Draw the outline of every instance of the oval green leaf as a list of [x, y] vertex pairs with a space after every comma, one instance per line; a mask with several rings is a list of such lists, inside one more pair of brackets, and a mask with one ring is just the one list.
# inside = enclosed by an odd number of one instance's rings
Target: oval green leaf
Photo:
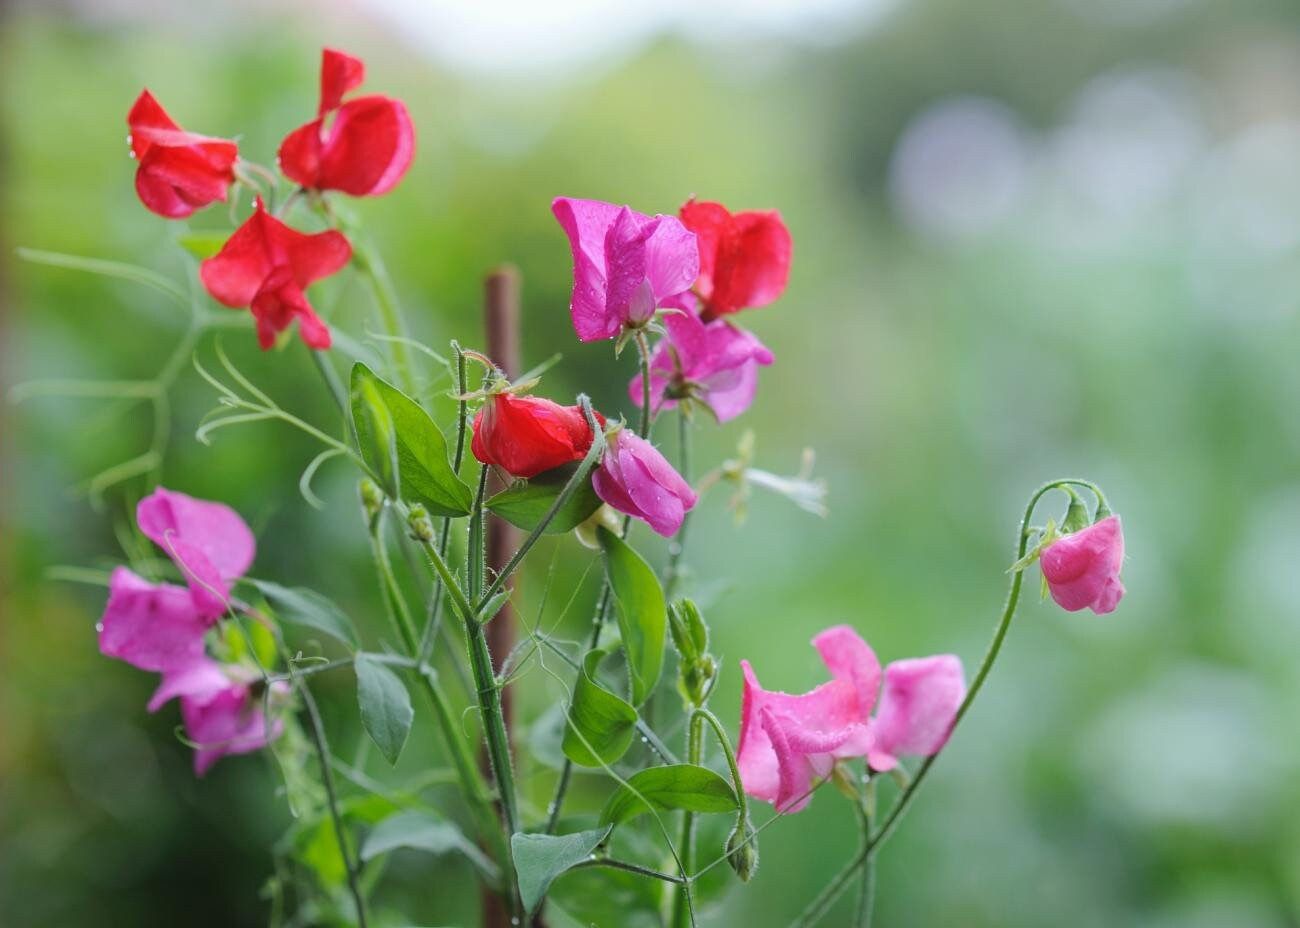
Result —
[[[541, 523], [577, 468], [577, 463], [539, 474], [526, 482], [520, 481], [490, 498], [486, 504], [494, 513], [519, 528], [530, 531]], [[602, 505], [602, 500], [596, 495], [589, 475], [558, 511], [544, 531], [549, 534], [561, 534], [572, 530], [585, 521]]]
[[328, 635], [350, 646], [354, 646], [357, 638], [352, 622], [340, 608], [326, 597], [310, 589], [285, 587], [269, 581], [244, 578], [255, 586], [273, 607], [278, 618], [289, 623], [311, 628]]
[[398, 389], [375, 375], [365, 364], [358, 362], [353, 366], [351, 378], [352, 414], [362, 458], [382, 478], [392, 469], [387, 466], [389, 446], [373, 406], [377, 401], [386, 409], [393, 432], [392, 450], [396, 457], [397, 487], [405, 500], [423, 503], [433, 515], [462, 516], [468, 514], [472, 505], [472, 491], [456, 474], [449, 463], [446, 440], [427, 412], [417, 403]]
[[651, 808], [665, 810], [678, 809], [702, 813], [720, 813], [736, 811], [738, 803], [734, 789], [728, 781], [709, 768], [691, 764], [675, 764], [648, 768], [633, 775], [611, 797], [601, 814], [600, 824], [621, 824], [651, 810]]
[[667, 607], [662, 587], [653, 569], [625, 542], [607, 529], [602, 527], [596, 532], [603, 551], [607, 575], [614, 599], [620, 632], [627, 657], [632, 703], [640, 706], [654, 689], [662, 671], [667, 623]]
[[527, 911], [532, 914], [545, 896], [547, 890], [554, 879], [567, 870], [587, 859], [609, 834], [613, 827], [605, 827], [561, 836], [517, 833], [512, 836], [511, 845], [521, 899]]
[[614, 763], [625, 753], [632, 743], [638, 716], [636, 710], [624, 700], [605, 689], [595, 679], [596, 669], [605, 655], [603, 650], [591, 650], [583, 658], [583, 671], [577, 679], [562, 744], [563, 753], [577, 765], [589, 767], [598, 767]]
[[388, 667], [364, 654], [358, 654], [354, 662], [361, 720], [365, 729], [390, 764], [395, 764], [407, 739], [413, 719], [413, 711], [409, 694], [401, 679]]
[[496, 879], [499, 873], [495, 864], [453, 824], [423, 810], [408, 810], [395, 813], [378, 822], [370, 831], [360, 849], [360, 859], [365, 862], [398, 848], [412, 849], [437, 854], [453, 852], [462, 854], [491, 879]]

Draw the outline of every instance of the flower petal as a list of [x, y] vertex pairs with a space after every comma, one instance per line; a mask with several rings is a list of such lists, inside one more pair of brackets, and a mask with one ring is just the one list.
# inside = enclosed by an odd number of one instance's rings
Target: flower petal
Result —
[[960, 659], [953, 655], [938, 655], [893, 662], [886, 667], [879, 709], [871, 724], [873, 745], [868, 757], [871, 766], [879, 771], [892, 769], [901, 755], [929, 756], [938, 752], [947, 741], [966, 691], [963, 668]]
[[212, 622], [196, 606], [188, 588], [168, 584], [154, 585], [124, 567], [117, 567], [111, 575], [108, 600], [99, 625], [99, 650], [105, 655], [123, 660], [142, 670], [163, 671], [175, 667], [188, 665], [203, 654], [205, 632]]
[[1089, 606], [1096, 614], [1105, 614], [1114, 610], [1125, 590], [1119, 577], [1124, 555], [1124, 540], [1119, 517], [1112, 515], [1080, 531], [1065, 536], [1048, 546], [1040, 555], [1040, 568], [1054, 600], [1067, 611], [1077, 611]]

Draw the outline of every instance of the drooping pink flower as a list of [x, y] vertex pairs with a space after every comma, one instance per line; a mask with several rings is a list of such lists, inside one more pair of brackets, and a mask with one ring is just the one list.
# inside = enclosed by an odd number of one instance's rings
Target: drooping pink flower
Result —
[[1124, 552], [1124, 541], [1119, 516], [1111, 515], [1080, 531], [1064, 536], [1044, 549], [1040, 556], [1040, 566], [1053, 599], [1067, 611], [1078, 611], [1086, 607], [1098, 615], [1110, 613], [1116, 608], [1125, 591], [1120, 575]]
[[608, 436], [608, 444], [600, 465], [592, 474], [593, 487], [597, 495], [616, 510], [643, 520], [656, 532], [665, 537], [671, 537], [680, 529], [686, 513], [695, 505], [698, 496], [651, 443], [626, 429], [621, 429]]
[[559, 197], [553, 201], [552, 210], [569, 239], [574, 263], [574, 280], [570, 308], [574, 328], [582, 342], [616, 337], [624, 327], [637, 327], [650, 320], [656, 309], [674, 304], [691, 289], [699, 272], [699, 253], [694, 236], [676, 217], [660, 215], [649, 217], [628, 208], [600, 201]]
[[[851, 627], [842, 625], [822, 631], [812, 640], [833, 678], [804, 695], [763, 690], [748, 661], [741, 661], [744, 678], [741, 727], [737, 758], [746, 793], [773, 804], [782, 813], [799, 811], [807, 805], [814, 780], [828, 776], [837, 759], [865, 756], [873, 770], [892, 770], [901, 754], [927, 756], [938, 752], [946, 742], [966, 691], [961, 661], [951, 654], [894, 662], [885, 669], [883, 690], [880, 664], [871, 648]], [[875, 717], [870, 717], [879, 693], [880, 701]]]
[[412, 162], [415, 148], [415, 134], [409, 111], [402, 101], [383, 95], [367, 95], [343, 102], [342, 97], [364, 81], [364, 62], [335, 49], [323, 49], [318, 117], [288, 134], [279, 151], [280, 167], [289, 178], [306, 188], [318, 190], [338, 190], [354, 196], [377, 196], [388, 192], [401, 180]]
[[220, 503], [205, 501], [159, 487], [137, 505], [136, 517], [142, 533], [169, 554], [187, 580], [196, 608], [203, 617], [210, 619], [221, 616], [228, 608], [230, 585], [248, 569], [255, 555], [255, 542], [253, 534], [241, 517], [231, 508]]
[[[774, 357], [757, 337], [722, 320], [705, 323], [691, 311], [664, 316], [667, 335], [657, 343], [651, 358], [651, 402], [653, 411], [675, 408], [679, 399], [690, 396], [706, 404], [721, 423], [737, 417], [751, 405], [757, 387], [758, 367], [772, 364]], [[629, 392], [634, 402], [642, 403], [642, 377], [638, 373], [630, 383]]]
[[214, 202], [225, 200], [235, 179], [234, 166], [239, 157], [236, 142], [184, 131], [170, 117], [148, 90], [143, 90], [129, 112], [127, 119], [130, 130], [129, 142], [132, 156], [138, 162], [135, 185], [140, 201], [151, 211], [168, 219], [186, 218], [197, 210]]
[[196, 607], [191, 589], [170, 584], [152, 584], [124, 567], [117, 567], [110, 576], [109, 599], [99, 625], [99, 647], [102, 654], [120, 659], [142, 670], [165, 672], [171, 668], [188, 666], [203, 654], [205, 632], [215, 619], [203, 613]]
[[200, 276], [207, 291], [220, 303], [233, 308], [249, 307], [256, 321], [259, 344], [264, 350], [273, 346], [276, 336], [297, 319], [302, 340], [312, 349], [325, 349], [331, 346], [330, 330], [316, 314], [304, 291], [311, 284], [342, 269], [352, 257], [351, 245], [341, 232], [330, 230], [310, 235], [296, 231], [269, 214], [258, 197], [253, 215], [240, 226], [217, 254], [201, 263]]
[[702, 316], [706, 321], [747, 308], [760, 307], [774, 302], [784, 290], [788, 279], [792, 248], [791, 235], [777, 211], [742, 211], [733, 214], [720, 203], [692, 199], [682, 206], [680, 213], [684, 225], [696, 234], [699, 243], [700, 273], [695, 289], [703, 303]]
[[[194, 766], [197, 776], [203, 776], [217, 760], [228, 755], [251, 753], [265, 746], [283, 732], [283, 723], [278, 719], [268, 728], [256, 672], [242, 665], [222, 664], [202, 656], [187, 666], [165, 673], [162, 683], [150, 701], [148, 711], [155, 711], [172, 698], [179, 697], [187, 738], [195, 744]], [[277, 682], [272, 685], [272, 696], [278, 699], [288, 692], [286, 683]]]

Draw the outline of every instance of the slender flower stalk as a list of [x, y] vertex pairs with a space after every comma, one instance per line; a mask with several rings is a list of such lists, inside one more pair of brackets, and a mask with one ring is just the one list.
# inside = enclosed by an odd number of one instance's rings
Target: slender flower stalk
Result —
[[333, 776], [330, 753], [318, 707], [306, 683], [295, 679], [295, 687], [303, 700], [307, 713], [312, 741], [317, 754], [328, 807], [347, 875], [349, 891], [354, 903], [358, 928], [367, 928], [368, 923], [364, 896], [359, 881], [358, 866], [352, 851], [350, 839], [343, 821]]

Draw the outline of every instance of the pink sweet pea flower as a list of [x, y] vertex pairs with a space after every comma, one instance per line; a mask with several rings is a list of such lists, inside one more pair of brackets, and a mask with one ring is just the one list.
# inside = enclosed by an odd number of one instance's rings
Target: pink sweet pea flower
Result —
[[1098, 615], [1111, 613], [1126, 591], [1119, 577], [1124, 554], [1124, 542], [1119, 516], [1111, 515], [1080, 531], [1064, 536], [1044, 549], [1040, 556], [1040, 566], [1053, 599], [1067, 611], [1078, 611], [1086, 607]]
[[821, 632], [812, 641], [832, 675], [832, 680], [803, 695], [763, 690], [747, 660], [741, 662], [744, 678], [741, 728], [737, 758], [745, 790], [750, 795], [773, 804], [780, 813], [797, 812], [807, 805], [814, 780], [828, 777], [837, 759], [865, 756], [873, 770], [892, 770], [901, 754], [925, 756], [935, 754], [945, 745], [966, 690], [960, 660], [951, 654], [894, 662], [885, 669], [883, 691], [875, 718], [871, 717], [883, 679], [879, 662], [869, 645], [849, 626], [840, 625]]
[[671, 537], [680, 529], [686, 513], [696, 504], [697, 496], [690, 486], [673, 468], [651, 443], [626, 429], [619, 429], [607, 437], [608, 444], [600, 465], [592, 474], [594, 491], [603, 501], [621, 512], [643, 520], [656, 532], [665, 537]]
[[[228, 755], [251, 753], [265, 746], [284, 731], [280, 719], [268, 728], [255, 672], [241, 665], [222, 665], [206, 657], [201, 657], [187, 666], [167, 673], [147, 707], [154, 712], [172, 698], [179, 697], [187, 736], [195, 745], [194, 768], [197, 776], [203, 776], [217, 760]], [[272, 696], [281, 697], [289, 692], [286, 683], [278, 682], [273, 685]]]
[[206, 618], [213, 619], [224, 613], [228, 606], [230, 587], [251, 565], [255, 552], [254, 536], [242, 518], [231, 508], [219, 503], [204, 501], [160, 487], [140, 502], [137, 508], [137, 521], [142, 532], [167, 552], [187, 580], [197, 611]]
[[[679, 399], [689, 396], [707, 405], [721, 423], [741, 415], [751, 404], [757, 387], [758, 367], [770, 365], [774, 359], [772, 353], [752, 334], [720, 319], [705, 323], [691, 311], [666, 315], [664, 319], [668, 335], [657, 343], [651, 358], [651, 404], [654, 412], [675, 407]], [[642, 378], [639, 373], [630, 383], [629, 392], [634, 402], [642, 403]]]
[[121, 659], [142, 670], [161, 671], [189, 665], [202, 656], [204, 634], [214, 620], [197, 610], [190, 589], [170, 584], [153, 585], [124, 567], [118, 567], [111, 573], [109, 599], [99, 625], [99, 649], [104, 655]]
[[700, 258], [695, 236], [676, 217], [660, 215], [651, 217], [605, 202], [561, 197], [554, 200], [551, 209], [570, 240], [574, 264], [574, 281], [570, 309], [576, 333], [583, 342], [616, 337], [625, 327], [635, 328], [649, 321], [657, 308], [671, 305], [689, 291], [699, 274]]

